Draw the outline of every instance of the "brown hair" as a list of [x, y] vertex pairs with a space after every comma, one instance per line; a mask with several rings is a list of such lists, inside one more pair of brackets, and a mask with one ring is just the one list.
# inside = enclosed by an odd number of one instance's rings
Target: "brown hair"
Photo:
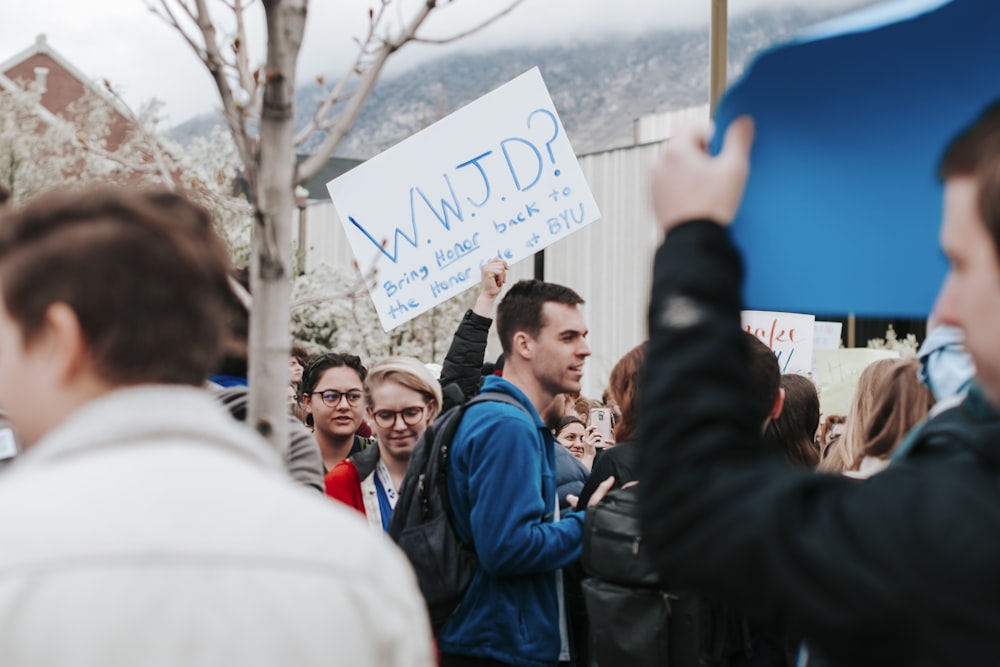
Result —
[[855, 462], [863, 458], [863, 446], [866, 439], [865, 428], [874, 409], [882, 380], [889, 375], [893, 368], [905, 362], [900, 359], [880, 359], [866, 366], [859, 376], [847, 417], [843, 435], [827, 449], [817, 469], [821, 471], [840, 473], [854, 468]]
[[301, 366], [305, 369], [309, 362], [310, 356], [305, 347], [300, 344], [293, 343], [290, 352], [290, 356], [296, 359]]
[[202, 385], [221, 353], [226, 313], [228, 257], [225, 244], [214, 231], [208, 212], [180, 196], [166, 191], [139, 192], [104, 187], [73, 193], [48, 193], [6, 214], [0, 222], [0, 283], [5, 307], [20, 328], [26, 346], [33, 344], [44, 329], [50, 305], [63, 303], [73, 310], [88, 346], [95, 371], [106, 381], [118, 384], [151, 382]]
[[857, 470], [864, 456], [887, 458], [910, 430], [927, 416], [934, 403], [934, 397], [928, 388], [919, 378], [920, 363], [915, 359], [909, 359], [894, 366], [879, 383], [877, 390], [878, 398], [870, 416], [864, 425], [864, 440], [860, 453], [856, 457], [852, 467]]
[[834, 426], [846, 424], [846, 415], [831, 414], [826, 416], [820, 431], [818, 442], [822, 458], [824, 457], [827, 445], [827, 439], [832, 433]]
[[780, 380], [780, 386], [785, 392], [785, 398], [780, 415], [769, 422], [764, 437], [767, 444], [794, 466], [802, 468], [813, 468], [819, 463], [819, 450], [814, 440], [820, 417], [820, 410], [818, 394], [814, 383], [806, 377], [795, 374], [782, 374]]
[[586, 430], [587, 426], [585, 422], [577, 417], [570, 415], [561, 418], [556, 426], [552, 429], [554, 437], [558, 439], [558, 437], [564, 429], [573, 424], [579, 424], [585, 428]]
[[781, 382], [781, 370], [774, 352], [762, 341], [751, 333], [743, 331], [747, 354], [748, 376], [752, 398], [756, 411], [755, 418], [755, 424], [759, 424], [762, 430], [773, 409], [778, 396]]
[[977, 180], [979, 187], [979, 212], [993, 241], [995, 251], [1000, 258], [1000, 157], [1000, 102], [994, 102], [972, 124], [961, 131], [948, 146], [939, 164], [939, 177], [944, 180], [959, 176], [972, 176]]
[[609, 380], [609, 388], [611, 395], [617, 403], [621, 412], [621, 418], [614, 430], [615, 439], [618, 443], [635, 440], [638, 435], [638, 412], [641, 371], [645, 363], [648, 349], [648, 342], [643, 342], [629, 350], [616, 364], [611, 372]]
[[583, 304], [583, 300], [574, 290], [561, 285], [535, 280], [520, 280], [510, 288], [497, 308], [497, 330], [504, 355], [510, 356], [514, 335], [519, 331], [524, 331], [535, 339], [545, 324], [541, 311], [545, 303], [554, 302], [572, 306]]

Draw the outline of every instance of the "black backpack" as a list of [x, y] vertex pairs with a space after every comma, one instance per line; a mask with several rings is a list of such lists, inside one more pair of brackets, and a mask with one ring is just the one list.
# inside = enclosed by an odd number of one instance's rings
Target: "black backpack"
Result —
[[715, 667], [727, 665], [734, 657], [749, 657], [752, 647], [748, 624], [733, 609], [698, 593], [672, 590], [653, 563], [647, 544], [643, 541], [639, 517], [638, 488], [614, 489], [586, 512], [582, 558], [583, 567], [591, 577], [584, 580], [582, 585], [590, 627], [591, 666], [608, 667], [627, 665], [634, 667]]
[[433, 630], [437, 633], [445, 621], [459, 605], [479, 566], [474, 547], [463, 542], [453, 528], [451, 508], [448, 498], [446, 478], [449, 465], [450, 445], [467, 408], [476, 403], [496, 401], [515, 405], [531, 415], [517, 400], [506, 394], [495, 392], [485, 392], [464, 403], [451, 408], [427, 428], [414, 447], [408, 469], [400, 488], [397, 503], [390, 520], [389, 535], [406, 554], [415, 571], [419, 587], [427, 605]]

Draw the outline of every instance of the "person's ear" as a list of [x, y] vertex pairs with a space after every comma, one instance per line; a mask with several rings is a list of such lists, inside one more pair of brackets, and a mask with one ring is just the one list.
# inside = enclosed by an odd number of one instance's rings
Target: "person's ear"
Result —
[[89, 347], [77, 315], [69, 305], [61, 302], [51, 304], [47, 309], [42, 331], [34, 344], [42, 346], [46, 354], [53, 363], [60, 380], [67, 381], [74, 379], [85, 369], [89, 368], [92, 362], [89, 355]]
[[777, 419], [780, 415], [783, 408], [786, 395], [786, 392], [784, 388], [780, 388], [777, 394], [773, 405], [768, 417], [769, 420]]
[[529, 359], [533, 358], [534, 348], [534, 340], [526, 331], [517, 331], [512, 338], [512, 351], [522, 358]]

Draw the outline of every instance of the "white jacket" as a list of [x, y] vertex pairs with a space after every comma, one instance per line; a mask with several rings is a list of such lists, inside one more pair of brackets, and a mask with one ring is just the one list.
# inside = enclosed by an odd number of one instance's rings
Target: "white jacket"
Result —
[[387, 539], [373, 533], [356, 512], [292, 484], [276, 454], [256, 434], [232, 420], [206, 391], [192, 388], [147, 386], [117, 391], [83, 407], [0, 475], [0, 666], [19, 667], [292, 666], [409, 666], [434, 664], [430, 629], [415, 579], [403, 555]]

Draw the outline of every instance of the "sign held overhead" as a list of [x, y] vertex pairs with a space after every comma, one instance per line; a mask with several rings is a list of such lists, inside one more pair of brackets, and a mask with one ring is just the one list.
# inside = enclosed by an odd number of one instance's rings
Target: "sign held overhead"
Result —
[[537, 67], [328, 183], [328, 189], [360, 267], [375, 266], [376, 280], [368, 289], [386, 332], [478, 283], [480, 266], [494, 256], [513, 263], [532, 255], [561, 238], [598, 219], [599, 211]]

